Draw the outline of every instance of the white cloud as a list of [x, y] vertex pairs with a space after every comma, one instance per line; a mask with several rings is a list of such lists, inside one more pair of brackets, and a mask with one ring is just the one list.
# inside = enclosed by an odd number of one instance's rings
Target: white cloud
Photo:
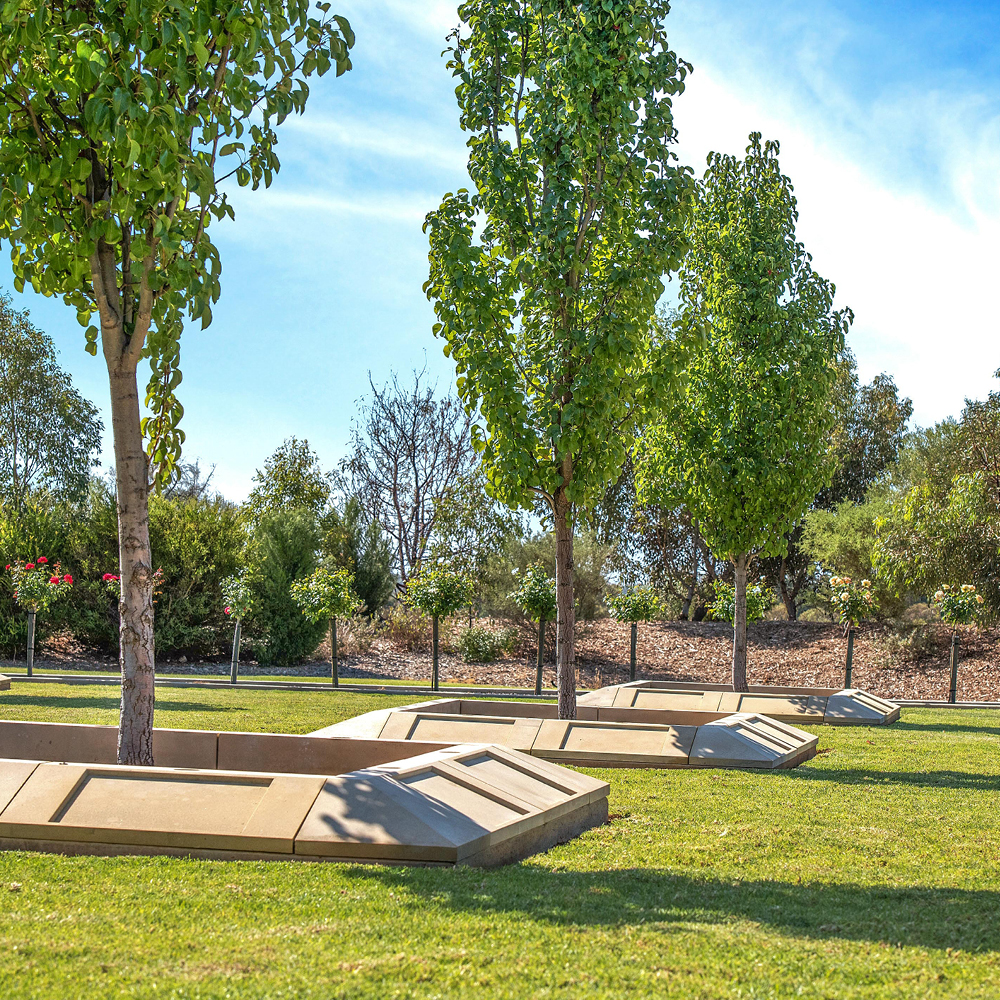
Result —
[[[780, 140], [782, 169], [793, 179], [799, 204], [799, 236], [813, 254], [816, 269], [838, 285], [837, 305], [849, 305], [857, 315], [850, 341], [865, 379], [884, 370], [894, 375], [902, 392], [914, 398], [916, 422], [926, 424], [960, 411], [965, 397], [981, 397], [995, 387], [991, 375], [1000, 365], [1000, 323], [994, 301], [996, 250], [1000, 237], [1000, 213], [997, 195], [997, 152], [990, 140], [998, 124], [981, 116], [972, 121], [962, 110], [977, 103], [969, 96], [933, 95], [936, 116], [943, 126], [934, 139], [939, 198], [928, 196], [925, 184], [904, 177], [894, 185], [864, 155], [865, 143], [847, 142], [827, 121], [796, 110], [785, 94], [770, 101], [767, 89], [744, 80], [734, 81], [701, 67], [675, 105], [683, 158], [700, 168], [709, 149], [740, 154], [751, 130]], [[880, 103], [870, 134], [887, 147], [913, 130], [913, 115], [926, 113], [926, 105]], [[854, 120], [864, 120], [864, 112], [855, 108]]]

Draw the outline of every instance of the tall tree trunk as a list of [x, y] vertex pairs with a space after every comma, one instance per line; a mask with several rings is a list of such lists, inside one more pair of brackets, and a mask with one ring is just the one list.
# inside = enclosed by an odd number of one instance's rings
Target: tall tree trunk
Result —
[[797, 591], [791, 591], [788, 586], [787, 575], [787, 567], [786, 558], [782, 556], [778, 577], [780, 595], [785, 607], [788, 620], [792, 621], [796, 620], [797, 612], [796, 601]]
[[[554, 521], [556, 541], [557, 665], [558, 713], [560, 719], [576, 719], [575, 634], [573, 538], [572, 509], [563, 485], [559, 487], [554, 498]], [[570, 479], [564, 472], [564, 484]], [[570, 462], [567, 457], [563, 468]]]
[[120, 615], [120, 660], [122, 683], [118, 749], [119, 764], [153, 765], [152, 738], [154, 703], [154, 666], [152, 576], [148, 521], [148, 470], [141, 432], [135, 360], [127, 356], [110, 357], [106, 348], [110, 380], [112, 424], [115, 451], [121, 588]]
[[746, 601], [747, 589], [747, 553], [740, 553], [734, 561], [735, 569], [734, 645], [733, 649], [732, 678], [733, 690], [743, 692], [748, 691], [747, 673]]

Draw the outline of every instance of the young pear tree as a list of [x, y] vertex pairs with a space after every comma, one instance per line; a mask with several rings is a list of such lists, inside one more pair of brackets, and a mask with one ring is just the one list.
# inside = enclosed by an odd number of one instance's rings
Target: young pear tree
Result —
[[458, 8], [463, 24], [450, 38], [450, 66], [456, 78], [461, 127], [470, 134], [468, 170], [476, 190], [448, 194], [426, 222], [430, 243], [430, 273], [425, 289], [439, 319], [434, 328], [456, 366], [458, 390], [470, 412], [482, 417], [472, 431], [493, 495], [516, 509], [542, 500], [552, 518], [556, 537], [559, 716], [575, 718], [573, 531], [579, 512], [587, 510], [620, 473], [637, 413], [636, 399], [645, 378], [650, 322], [667, 273], [678, 266], [683, 248], [682, 221], [690, 185], [688, 172], [674, 163], [672, 98], [682, 91], [688, 67], [669, 49], [663, 23], [670, 6], [665, 0], [639, 5], [623, 0], [591, 4], [473, 0]]
[[511, 596], [516, 604], [528, 618], [538, 622], [538, 638], [536, 664], [535, 695], [540, 695], [542, 690], [542, 682], [545, 630], [545, 623], [555, 617], [556, 609], [556, 595], [554, 582], [539, 562], [528, 567], [519, 582], [519, 586]]
[[[120, 636], [122, 691], [118, 762], [152, 765], [153, 675], [153, 612], [147, 500], [150, 462], [158, 482], [170, 480], [181, 450], [179, 340], [185, 315], [207, 327], [220, 292], [221, 261], [209, 233], [211, 221], [234, 216], [222, 182], [231, 177], [241, 186], [269, 185], [278, 167], [275, 129], [290, 113], [303, 111], [309, 93], [305, 78], [335, 67], [338, 75], [350, 68], [349, 49], [354, 40], [348, 21], [304, 0], [203, 0], [166, 4], [158, 0], [43, 2], [7, 2], [0, 13], [0, 98], [5, 114], [0, 130], [0, 240], [9, 242], [16, 287], [63, 298], [85, 328], [86, 349], [96, 356], [99, 344], [108, 370], [115, 458], [122, 593]], [[152, 413], [141, 421], [136, 366], [145, 357], [153, 369], [144, 400]]]
[[292, 597], [309, 620], [317, 623], [325, 621], [329, 622], [331, 653], [331, 681], [334, 686], [339, 686], [337, 635], [337, 619], [349, 616], [361, 608], [363, 603], [353, 593], [353, 578], [349, 571], [343, 568], [332, 568], [320, 567], [309, 576], [294, 582], [291, 586]]
[[732, 561], [735, 569], [733, 689], [746, 691], [747, 562], [751, 554], [780, 555], [787, 544], [787, 535], [831, 476], [829, 434], [835, 415], [831, 400], [846, 332], [853, 317], [849, 310], [833, 310], [834, 285], [813, 272], [811, 258], [795, 235], [797, 209], [790, 180], [779, 171], [778, 144], [753, 133], [744, 159], [712, 152], [689, 224], [690, 249], [681, 271], [679, 319], [662, 347], [676, 373], [675, 388], [661, 397], [659, 411], [642, 436], [637, 453], [637, 487], [643, 503], [680, 495], [714, 554]]
[[630, 667], [629, 680], [634, 682], [637, 678], [637, 626], [640, 621], [648, 622], [661, 616], [663, 612], [662, 602], [652, 586], [641, 586], [624, 590], [619, 594], [608, 598], [607, 602], [612, 617], [617, 621], [630, 623]]
[[408, 579], [404, 599], [406, 603], [432, 618], [432, 690], [439, 690], [439, 618], [452, 614], [467, 604], [471, 598], [472, 589], [469, 579], [462, 573], [442, 567], [426, 567]]

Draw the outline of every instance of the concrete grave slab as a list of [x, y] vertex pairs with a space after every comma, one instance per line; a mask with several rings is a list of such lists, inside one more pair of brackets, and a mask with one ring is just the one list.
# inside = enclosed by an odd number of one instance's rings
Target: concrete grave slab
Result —
[[776, 687], [752, 685], [747, 693], [734, 692], [728, 685], [665, 681], [636, 681], [590, 692], [578, 699], [579, 706], [604, 712], [609, 700], [614, 709], [681, 712], [755, 713], [793, 724], [881, 725], [898, 721], [901, 706], [858, 689]]
[[[398, 707], [358, 717], [310, 734], [316, 738], [339, 738], [346, 732], [378, 732], [380, 739], [431, 740], [441, 743], [477, 740], [524, 751], [534, 757], [577, 766], [666, 768], [700, 766], [789, 767], [815, 754], [818, 738], [784, 725], [776, 747], [774, 735], [725, 737], [732, 750], [723, 755], [711, 749], [723, 737], [710, 734], [703, 753], [696, 758], [691, 757], [701, 726], [734, 718], [733, 712], [696, 710], [695, 705], [721, 706], [733, 693], [684, 694], [681, 707], [672, 710], [628, 707], [643, 694], [632, 688], [605, 699], [602, 707], [589, 706], [588, 718], [558, 720], [557, 706], [549, 704], [447, 699]], [[755, 713], [739, 713], [738, 719], [758, 719]], [[770, 719], [752, 724], [766, 729]], [[735, 763], [742, 748], [743, 764]]]
[[6, 690], [10, 690], [11, 683], [10, 679], [5, 675], [0, 674], [0, 691]]
[[[520, 859], [606, 821], [608, 784], [510, 749], [474, 744], [442, 747], [424, 742], [186, 731], [155, 731], [154, 743], [180, 755], [185, 734], [191, 735], [195, 755], [206, 753], [205, 735], [216, 739], [212, 768], [130, 767], [91, 761], [64, 763], [23, 759], [20, 753], [0, 761], [0, 848], [95, 854], [161, 854], [203, 857], [302, 860], [359, 860], [384, 863], [493, 865]], [[0, 741], [14, 749], [80, 749], [94, 757], [114, 752], [115, 727], [0, 722]], [[252, 769], [266, 759], [269, 770]], [[220, 760], [233, 766], [214, 768]]]

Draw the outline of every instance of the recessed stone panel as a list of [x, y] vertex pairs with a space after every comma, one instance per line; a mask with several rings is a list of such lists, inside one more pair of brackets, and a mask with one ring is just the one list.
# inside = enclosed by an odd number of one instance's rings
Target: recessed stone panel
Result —
[[532, 747], [540, 725], [540, 720], [509, 717], [494, 717], [463, 715], [414, 713], [406, 711], [397, 711], [389, 718], [382, 731], [382, 738], [455, 744], [464, 743], [490, 743], [526, 751]]

